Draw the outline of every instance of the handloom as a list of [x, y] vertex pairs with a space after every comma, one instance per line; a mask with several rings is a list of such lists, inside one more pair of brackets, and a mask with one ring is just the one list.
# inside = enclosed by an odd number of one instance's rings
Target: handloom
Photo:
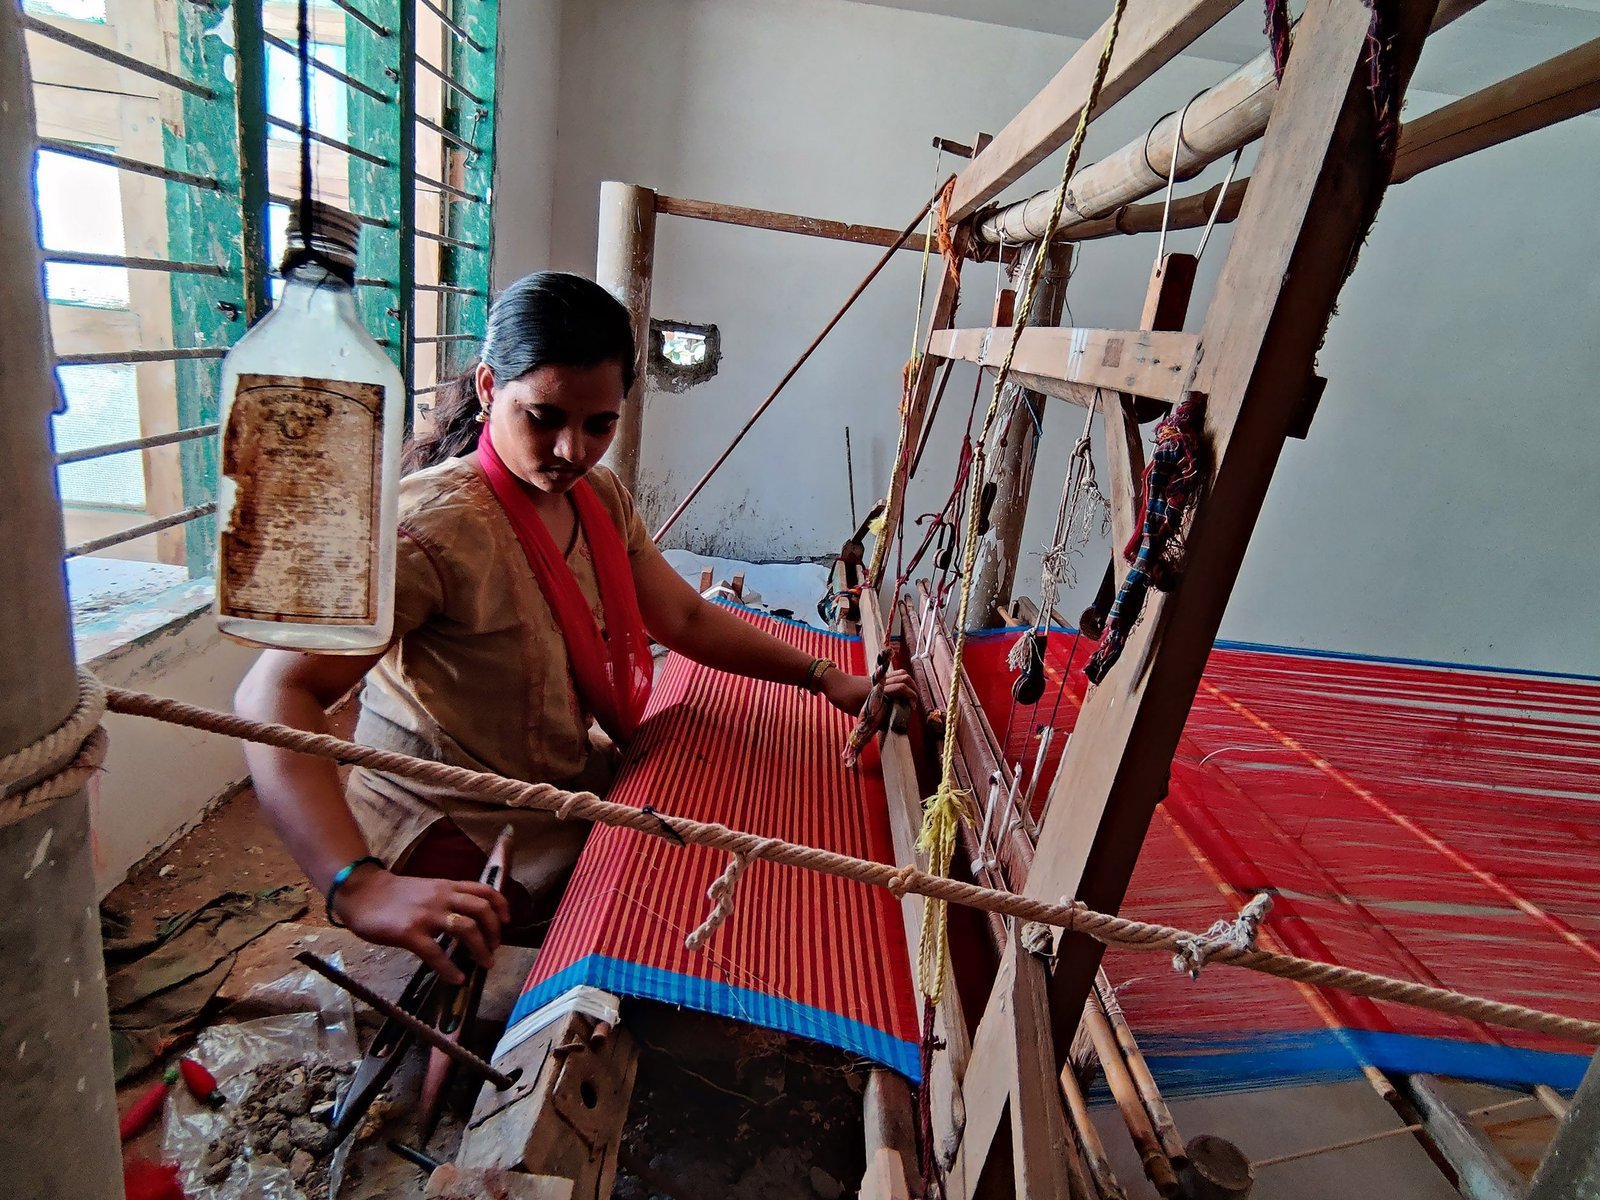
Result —
[[[1275, 899], [1262, 941], [1301, 954], [1441, 984], [1479, 988], [1574, 1014], [1593, 1011], [1600, 998], [1594, 931], [1600, 927], [1600, 870], [1593, 861], [1600, 821], [1600, 680], [1308, 652], [1222, 642], [1213, 653], [1173, 763], [1171, 785], [1135, 868], [1123, 914], [1202, 926], [1221, 894], [1240, 903], [1261, 890]], [[1503, 1084], [1575, 1087], [1589, 1057], [1584, 1048], [1558, 1039], [1499, 1030], [1461, 1019], [1326, 993], [1339, 1026], [1330, 1029], [1293, 985], [1255, 975], [1224, 991], [1201, 991], [1114, 948], [1105, 965], [1151, 1064], [1168, 1094], [1204, 1094], [1352, 1077], [1364, 1062], [1398, 1073], [1436, 1073]], [[1010, 719], [1005, 758], [1031, 773], [1042, 728], [1055, 728], [1034, 794], [1037, 819], [1086, 690], [1087, 639], [1080, 639], [1070, 677], [1066, 666], [1076, 631], [1052, 627], [1046, 657], [1047, 687], [1036, 709], [1014, 713], [1006, 655], [1017, 631], [993, 631], [968, 639], [968, 672], [982, 707], [997, 731]]]

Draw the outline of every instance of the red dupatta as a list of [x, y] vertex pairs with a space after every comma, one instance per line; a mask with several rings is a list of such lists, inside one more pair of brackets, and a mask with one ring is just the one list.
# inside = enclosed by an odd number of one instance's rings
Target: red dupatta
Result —
[[478, 463], [489, 487], [505, 513], [564, 640], [579, 697], [607, 733], [621, 745], [636, 731], [651, 689], [653, 661], [642, 620], [627, 550], [613, 521], [587, 479], [580, 478], [571, 491], [579, 524], [593, 559], [606, 630], [601, 631], [573, 573], [527, 493], [530, 486], [512, 473], [496, 453], [486, 423], [478, 439]]

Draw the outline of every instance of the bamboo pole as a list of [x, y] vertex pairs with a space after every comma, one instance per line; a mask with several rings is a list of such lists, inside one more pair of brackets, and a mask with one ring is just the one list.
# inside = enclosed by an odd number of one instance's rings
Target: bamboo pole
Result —
[[629, 309], [635, 350], [634, 379], [624, 398], [616, 437], [607, 459], [628, 491], [636, 489], [647, 386], [649, 323], [654, 260], [656, 195], [651, 189], [613, 181], [601, 183], [596, 281], [610, 290]]
[[1126, 1200], [1126, 1194], [1119, 1182], [1094, 1123], [1071, 1062], [1061, 1070], [1059, 1081], [1069, 1121], [1079, 1142], [1082, 1158], [1094, 1185], [1099, 1200]]
[[1147, 1177], [1163, 1197], [1173, 1197], [1180, 1193], [1174, 1165], [1152, 1124], [1109, 1021], [1096, 997], [1091, 996], [1083, 1011], [1083, 1018], [1091, 1033], [1105, 1078], [1137, 1152]]
[[[83, 791], [23, 809], [0, 805], [0, 810], [0, 927], [0, 1145], [7, 1195], [31, 1199], [119, 1200], [123, 1193], [105, 986], [90, 847], [88, 798]], [[61, 725], [77, 704], [70, 622], [62, 569], [63, 538], [48, 420], [56, 398], [33, 185], [35, 126], [28, 60], [18, 6], [0, 5], [0, 165], [0, 260], [8, 266], [0, 280], [0, 398], [9, 411], [0, 443], [0, 477], [6, 480], [7, 500], [0, 510], [0, 706], [0, 757], [22, 749]], [[22, 779], [0, 778], [0, 794], [17, 792], [60, 764]]]
[[919, 233], [901, 241], [897, 231], [884, 227], [865, 225], [735, 205], [658, 194], [656, 198], [656, 214], [707, 222], [731, 225], [883, 247], [893, 246], [922, 254], [927, 244], [926, 236]]
[[1109, 982], [1102, 969], [1096, 974], [1095, 997], [1112, 1031], [1142, 1105], [1166, 1155], [1179, 1168], [1186, 1157], [1185, 1145]]

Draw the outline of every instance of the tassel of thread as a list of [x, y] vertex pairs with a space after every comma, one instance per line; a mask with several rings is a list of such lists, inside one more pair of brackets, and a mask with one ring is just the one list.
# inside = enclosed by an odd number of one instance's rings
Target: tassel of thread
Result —
[[[948, 784], [942, 784], [936, 793], [925, 802], [923, 824], [915, 844], [916, 849], [927, 855], [927, 872], [939, 877], [947, 876], [953, 858], [959, 823], [971, 807], [971, 795]], [[921, 989], [927, 1000], [936, 1006], [942, 997], [948, 971], [948, 940], [945, 901], [925, 897], [919, 949], [919, 980]]]
[[1281, 84], [1291, 45], [1291, 28], [1287, 0], [1265, 0], [1265, 31], [1272, 54], [1275, 80]]

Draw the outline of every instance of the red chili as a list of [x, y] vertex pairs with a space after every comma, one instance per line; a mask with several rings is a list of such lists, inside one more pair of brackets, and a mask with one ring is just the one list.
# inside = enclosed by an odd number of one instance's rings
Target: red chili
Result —
[[192, 1058], [184, 1057], [179, 1060], [177, 1066], [183, 1081], [190, 1092], [196, 1099], [212, 1107], [219, 1107], [225, 1102], [225, 1098], [219, 1088], [216, 1080], [209, 1070]]
[[124, 1142], [136, 1136], [150, 1126], [161, 1113], [165, 1099], [172, 1083], [176, 1082], [178, 1075], [176, 1068], [169, 1067], [158, 1080], [139, 1096], [120, 1120], [120, 1138]]

